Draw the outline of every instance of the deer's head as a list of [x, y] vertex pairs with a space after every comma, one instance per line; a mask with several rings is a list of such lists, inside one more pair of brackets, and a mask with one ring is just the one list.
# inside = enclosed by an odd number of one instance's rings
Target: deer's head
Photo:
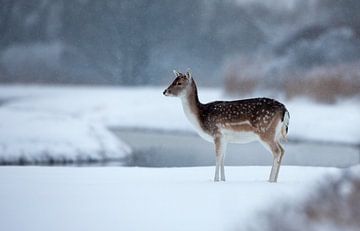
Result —
[[191, 86], [192, 79], [190, 71], [187, 71], [186, 74], [183, 74], [175, 70], [174, 71], [175, 79], [170, 85], [163, 93], [165, 96], [169, 96], [178, 97], [185, 95], [188, 89], [192, 87]]

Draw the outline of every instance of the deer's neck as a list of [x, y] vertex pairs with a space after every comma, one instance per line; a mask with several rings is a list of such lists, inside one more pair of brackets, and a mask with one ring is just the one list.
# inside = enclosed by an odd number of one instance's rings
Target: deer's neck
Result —
[[194, 79], [191, 83], [191, 89], [190, 87], [187, 91], [181, 98], [183, 109], [186, 116], [193, 126], [197, 129], [200, 134], [205, 132], [203, 127], [203, 123], [201, 120], [201, 109], [202, 105], [200, 101], [199, 101], [197, 89]]
[[184, 111], [187, 116], [190, 114], [191, 116], [195, 116], [197, 118], [199, 117], [201, 104], [199, 100], [198, 95], [197, 88], [194, 80], [191, 80], [191, 84], [189, 90], [188, 88], [186, 92], [181, 98], [181, 99]]

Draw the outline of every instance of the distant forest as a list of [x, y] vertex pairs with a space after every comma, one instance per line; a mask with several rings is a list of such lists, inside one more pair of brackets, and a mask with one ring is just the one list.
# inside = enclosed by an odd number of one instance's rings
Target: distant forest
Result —
[[355, 62], [360, 59], [360, 0], [293, 0], [290, 5], [287, 1], [232, 0], [91, 0], [0, 0], [0, 82], [84, 84], [129, 85], [153, 85], [167, 83], [171, 77], [171, 70], [175, 68], [183, 70], [189, 67], [203, 84], [212, 86], [223, 82], [225, 77], [241, 71], [249, 76], [255, 76], [261, 70], [260, 76], [267, 79], [267, 84], [276, 84], [283, 79], [286, 73], [301, 73], [314, 67]]

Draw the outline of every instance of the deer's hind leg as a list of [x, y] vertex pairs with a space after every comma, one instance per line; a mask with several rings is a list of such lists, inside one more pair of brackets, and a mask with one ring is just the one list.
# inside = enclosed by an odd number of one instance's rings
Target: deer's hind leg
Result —
[[273, 156], [274, 156], [272, 169], [271, 170], [269, 181], [272, 182], [277, 182], [277, 180], [281, 163], [284, 153], [285, 152], [284, 149], [279, 142], [275, 142], [277, 143], [273, 144], [274, 146], [272, 149]]
[[269, 178], [269, 182], [277, 182], [277, 180], [281, 163], [283, 155], [284, 155], [284, 149], [279, 142], [275, 141], [270, 141], [266, 140], [268, 141], [263, 141], [262, 143], [265, 147], [268, 150], [272, 153], [273, 157], [273, 162]]

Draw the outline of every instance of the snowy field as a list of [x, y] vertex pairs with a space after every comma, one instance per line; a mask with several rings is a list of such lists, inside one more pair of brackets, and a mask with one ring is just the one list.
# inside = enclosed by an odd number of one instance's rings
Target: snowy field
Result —
[[213, 167], [173, 168], [86, 167], [82, 168], [68, 167], [0, 167], [0, 218], [1, 230], [12, 231], [24, 230], [45, 231], [50, 230], [54, 231], [105, 230], [109, 231], [128, 230], [208, 230], [246, 230], [247, 225], [260, 223], [259, 211], [279, 205], [283, 202], [295, 201], [311, 193], [314, 185], [320, 182], [319, 178], [328, 174], [338, 174], [339, 170], [331, 168], [301, 167], [284, 166], [280, 172], [279, 183], [275, 184], [266, 182], [271, 167], [227, 167], [227, 182], [214, 183], [211, 178], [213, 174]]
[[[116, 158], [123, 158], [131, 152], [130, 148], [111, 133], [107, 127], [122, 127], [190, 131], [194, 130], [184, 116], [179, 99], [164, 97], [162, 94], [163, 88], [156, 88], [64, 87], [38, 86], [10, 86], [2, 85], [0, 91], [0, 160], [11, 162], [19, 159], [32, 162], [63, 161], [75, 161], [98, 160]], [[287, 105], [291, 115], [289, 135], [290, 139], [338, 142], [360, 144], [360, 107], [351, 100], [333, 105], [323, 105], [310, 102], [306, 100], [297, 100], [283, 103]], [[200, 86], [200, 99], [205, 102], [221, 99], [227, 99], [220, 90], [212, 89], [205, 89]]]
[[[103, 167], [7, 167], [1, 166], [0, 171], [0, 218], [1, 230], [45, 230], [158, 230], [244, 230], [249, 223], [256, 224], [261, 210], [269, 208], [283, 202], [297, 200], [312, 192], [313, 186], [326, 174], [338, 174], [341, 170], [333, 168], [282, 166], [278, 184], [267, 183], [270, 167], [226, 167], [227, 182], [213, 183], [214, 167], [172, 168]], [[101, 160], [114, 158], [121, 159], [132, 153], [128, 145], [117, 138], [108, 128], [117, 127], [156, 129], [167, 131], [194, 131], [185, 117], [178, 99], [163, 97], [161, 88], [114, 88], [27, 86], [0, 86], [0, 160], [7, 162], [25, 160], [32, 162]], [[289, 139], [309, 140], [360, 144], [360, 108], [350, 101], [334, 105], [320, 105], [304, 100], [285, 102], [291, 114]], [[219, 99], [226, 99], [218, 89], [200, 89], [200, 97], [203, 102]]]

